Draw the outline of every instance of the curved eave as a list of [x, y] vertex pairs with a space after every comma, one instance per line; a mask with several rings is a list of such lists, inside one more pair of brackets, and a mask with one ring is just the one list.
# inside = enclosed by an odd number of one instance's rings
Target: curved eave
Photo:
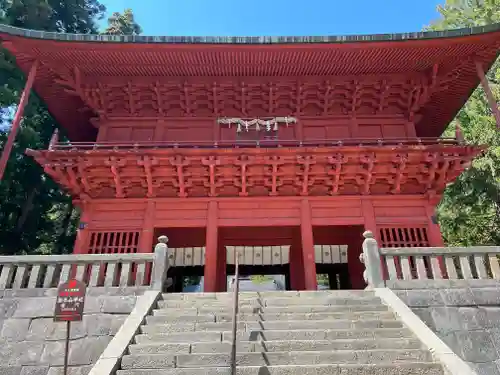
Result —
[[76, 42], [106, 43], [163, 44], [255, 44], [259, 45], [266, 44], [296, 44], [319, 43], [357, 43], [376, 42], [422, 40], [463, 37], [483, 34], [500, 31], [500, 23], [452, 30], [383, 34], [326, 36], [257, 36], [253, 37], [239, 36], [155, 36], [75, 34], [39, 31], [20, 28], [7, 25], [0, 25], [0, 34], [25, 37], [25, 38]]
[[434, 65], [439, 65], [439, 71], [444, 73], [457, 69], [457, 77], [446, 90], [435, 93], [420, 111], [420, 121], [416, 124], [418, 137], [437, 137], [454, 117], [479, 83], [474, 62], [476, 58], [487, 71], [495, 60], [500, 43], [500, 23], [486, 26], [445, 31], [351, 36], [285, 37], [231, 37], [113, 36], [55, 33], [22, 29], [0, 24], [0, 39], [4, 47], [13, 54], [20, 69], [27, 75], [34, 59], [40, 62], [34, 88], [56, 120], [67, 130], [67, 135], [74, 141], [94, 141], [96, 132], [89, 121], [95, 114], [79, 98], [68, 94], [56, 81], [77, 67], [84, 77], [132, 77], [144, 75], [170, 77], [267, 76], [274, 77], [392, 75], [431, 74]]

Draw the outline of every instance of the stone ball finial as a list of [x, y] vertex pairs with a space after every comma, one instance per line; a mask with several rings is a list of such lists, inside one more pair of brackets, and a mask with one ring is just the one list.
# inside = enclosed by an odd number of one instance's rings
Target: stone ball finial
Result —
[[374, 237], [373, 233], [371, 233], [373, 232], [368, 230], [363, 233], [363, 237], [366, 239], [373, 239]]
[[169, 239], [168, 238], [167, 236], [163, 235], [158, 237], [158, 242], [161, 243], [167, 244]]

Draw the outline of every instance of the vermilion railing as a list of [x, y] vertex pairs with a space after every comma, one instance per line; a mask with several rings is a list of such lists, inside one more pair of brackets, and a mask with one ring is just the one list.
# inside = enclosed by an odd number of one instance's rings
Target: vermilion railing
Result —
[[394, 138], [388, 139], [360, 138], [358, 139], [332, 139], [310, 140], [301, 141], [295, 140], [258, 140], [252, 141], [246, 140], [224, 141], [191, 141], [169, 142], [165, 141], [161, 142], [110, 142], [106, 141], [102, 142], [79, 142], [55, 143], [50, 150], [119, 150], [142, 149], [167, 149], [186, 148], [203, 149], [226, 148], [269, 148], [292, 147], [331, 147], [354, 146], [409, 146], [452, 145], [459, 145], [464, 143], [454, 138], [412, 138], [398, 139]]

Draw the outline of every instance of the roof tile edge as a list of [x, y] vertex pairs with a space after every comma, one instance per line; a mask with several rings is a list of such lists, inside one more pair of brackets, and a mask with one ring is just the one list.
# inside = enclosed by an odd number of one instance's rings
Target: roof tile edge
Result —
[[155, 44], [159, 43], [180, 44], [274, 44], [319, 43], [377, 42], [434, 39], [459, 37], [483, 34], [500, 31], [500, 22], [489, 25], [458, 29], [441, 31], [413, 32], [388, 34], [358, 35], [330, 36], [262, 36], [256, 37], [234, 36], [161, 36], [117, 35], [74, 34], [31, 30], [0, 24], [0, 34], [5, 34], [35, 39], [82, 42], [135, 43], [147, 43]]

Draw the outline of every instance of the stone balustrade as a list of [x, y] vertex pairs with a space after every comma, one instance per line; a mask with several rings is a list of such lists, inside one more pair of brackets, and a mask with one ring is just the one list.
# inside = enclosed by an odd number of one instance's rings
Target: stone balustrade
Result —
[[379, 248], [371, 232], [367, 231], [364, 235], [363, 252], [360, 259], [365, 265], [365, 281], [369, 288], [386, 286], [388, 281], [443, 280], [472, 280], [476, 279], [483, 280], [500, 280], [500, 247], [492, 246], [458, 247], [422, 247], [400, 248]]
[[54, 288], [71, 278], [75, 278], [84, 282], [89, 287], [108, 287], [149, 286], [155, 290], [160, 290], [165, 284], [168, 267], [167, 246], [168, 238], [161, 235], [153, 253], [107, 254], [42, 255], [0, 256], [0, 290], [35, 288]]

